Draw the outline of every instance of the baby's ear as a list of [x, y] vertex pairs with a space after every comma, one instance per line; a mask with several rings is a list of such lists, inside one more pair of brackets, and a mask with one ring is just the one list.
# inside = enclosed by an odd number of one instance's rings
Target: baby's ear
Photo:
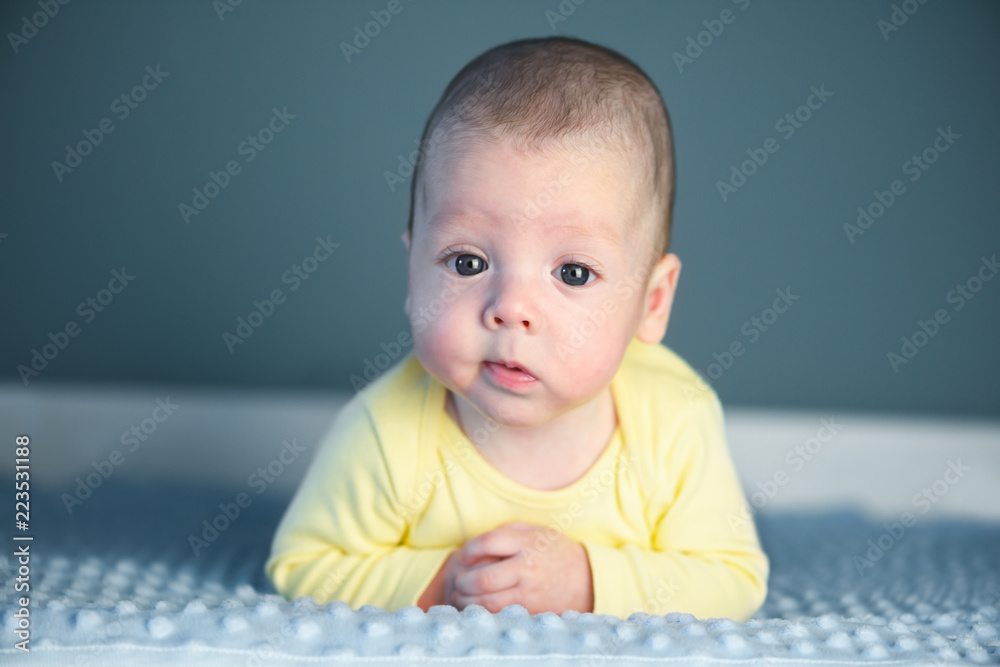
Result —
[[681, 268], [681, 262], [676, 255], [670, 253], [663, 256], [653, 270], [644, 298], [644, 313], [635, 336], [645, 343], [660, 343], [664, 337]]
[[[410, 249], [410, 234], [409, 229], [406, 229], [401, 236], [401, 240], [406, 248], [408, 256]], [[408, 319], [412, 320], [410, 309], [411, 307], [411, 298], [409, 294], [409, 289], [408, 287], [406, 299], [404, 305], [404, 312], [407, 316]]]

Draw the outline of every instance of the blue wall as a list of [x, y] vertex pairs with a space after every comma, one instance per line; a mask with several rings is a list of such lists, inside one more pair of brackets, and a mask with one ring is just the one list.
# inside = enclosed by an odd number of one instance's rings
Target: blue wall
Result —
[[[399, 237], [408, 216], [408, 181], [390, 190], [385, 178], [414, 147], [426, 118], [449, 79], [470, 59], [491, 46], [517, 38], [555, 34], [582, 37], [621, 51], [646, 69], [664, 95], [674, 126], [678, 175], [673, 246], [685, 264], [666, 342], [708, 377], [726, 404], [1000, 416], [1000, 278], [976, 285], [984, 258], [1000, 255], [996, 202], [1000, 132], [997, 128], [1000, 6], [992, 2], [614, 2], [410, 2], [348, 62], [341, 47], [390, 2], [244, 2], [219, 15], [220, 2], [70, 2], [45, 21], [36, 2], [6, 2], [0, 11], [2, 94], [0, 200], [0, 306], [3, 317], [0, 372], [6, 381], [21, 383], [17, 369], [53, 338], [64, 343], [26, 390], [58, 381], [163, 382], [213, 386], [342, 387], [409, 327], [403, 312], [407, 259]], [[231, 354], [222, 336], [273, 290], [282, 289], [285, 301]], [[178, 209], [231, 161], [235, 174], [202, 211], [186, 218]], [[337, 245], [296, 290], [289, 270], [315, 251], [318, 237]], [[862, 206], [878, 213], [876, 192], [890, 192], [898, 179], [893, 203], [859, 235], [845, 232]], [[936, 312], [942, 323], [905, 364], [889, 360]], [[768, 160], [724, 197], [717, 186], [748, 158], [748, 150]], [[53, 168], [86, 133], [101, 141], [69, 171]], [[274, 120], [279, 131], [261, 151], [242, 143]], [[799, 297], [787, 311], [770, 320], [777, 289]], [[710, 365], [736, 342], [745, 350], [728, 368]], [[923, 172], [910, 161], [926, 150], [936, 161]], [[124, 287], [112, 277], [123, 268], [132, 277]], [[951, 291], [971, 280], [971, 298]], [[100, 312], [85, 300], [111, 297]], [[795, 127], [781, 118], [798, 112], [804, 121]]]

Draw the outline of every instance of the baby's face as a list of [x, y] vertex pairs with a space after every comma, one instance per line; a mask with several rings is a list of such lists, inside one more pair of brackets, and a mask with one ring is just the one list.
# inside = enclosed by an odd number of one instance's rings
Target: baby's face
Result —
[[[413, 239], [404, 238], [409, 248], [409, 289], [406, 309], [412, 325], [415, 353], [426, 370], [447, 388], [470, 402], [480, 413], [510, 426], [534, 426], [593, 399], [610, 383], [643, 317], [650, 221], [631, 221], [634, 173], [621, 158], [605, 155], [594, 159], [581, 152], [553, 154], [523, 153], [506, 144], [482, 146], [458, 156], [451, 154], [425, 176], [427, 198], [414, 212]], [[511, 371], [499, 361], [521, 367]]]

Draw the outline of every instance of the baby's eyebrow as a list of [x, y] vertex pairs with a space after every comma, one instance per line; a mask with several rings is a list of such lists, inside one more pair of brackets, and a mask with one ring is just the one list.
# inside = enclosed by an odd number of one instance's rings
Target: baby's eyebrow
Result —
[[[556, 224], [548, 223], [553, 231], [559, 232], [566, 236], [578, 239], [604, 241], [619, 249], [624, 248], [623, 239], [613, 232], [609, 233], [605, 230], [588, 226], [569, 224]], [[487, 218], [471, 214], [451, 213], [453, 214], [442, 213], [432, 219], [430, 227], [434, 233], [443, 235], [447, 233], [466, 230], [471, 226], [475, 226], [477, 218], [482, 221], [481, 224], [491, 225], [491, 221]], [[543, 222], [533, 222], [533, 224], [548, 224]]]
[[599, 230], [592, 227], [565, 224], [563, 225], [553, 225], [554, 230], [561, 231], [576, 238], [604, 241], [609, 243], [618, 248], [623, 247], [622, 240], [617, 234], [609, 233], [602, 229]]
[[428, 228], [434, 233], [442, 234], [457, 231], [462, 231], [470, 227], [476, 218], [482, 219], [482, 216], [477, 216], [465, 213], [446, 212], [442, 212], [432, 218], [429, 222]]

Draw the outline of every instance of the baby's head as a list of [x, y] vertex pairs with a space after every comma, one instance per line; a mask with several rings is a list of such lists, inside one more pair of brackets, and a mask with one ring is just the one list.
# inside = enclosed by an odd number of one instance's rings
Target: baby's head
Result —
[[[674, 177], [672, 142], [666, 109], [654, 85], [639, 68], [618, 53], [575, 39], [553, 38], [517, 41], [497, 47], [474, 59], [453, 79], [428, 120], [413, 177], [410, 221], [403, 239], [409, 254], [409, 290], [405, 307], [414, 329], [414, 349], [423, 366], [447, 388], [473, 404], [482, 414], [512, 425], [531, 426], [589, 401], [609, 385], [632, 338], [655, 344], [664, 336], [681, 263], [668, 252]], [[519, 366], [523, 372], [509, 371], [500, 362]]]

